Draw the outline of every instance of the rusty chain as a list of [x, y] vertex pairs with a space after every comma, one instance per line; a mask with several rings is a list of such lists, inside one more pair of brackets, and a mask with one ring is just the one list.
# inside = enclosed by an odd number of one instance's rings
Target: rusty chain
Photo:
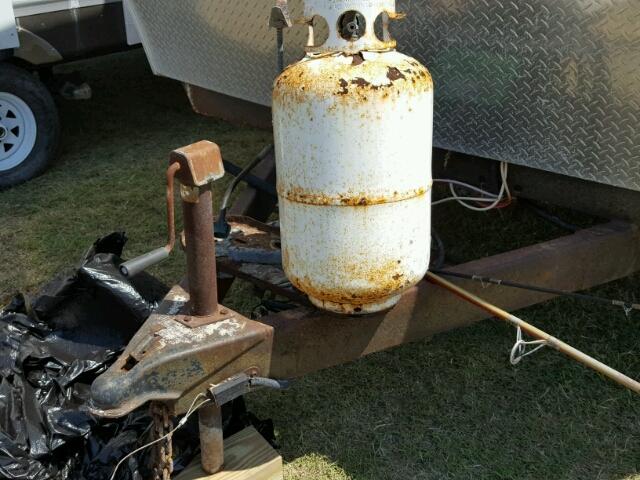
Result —
[[[116, 465], [109, 480], [114, 480], [120, 465], [133, 455], [149, 447], [154, 446], [149, 461], [149, 467], [152, 471], [152, 475], [153, 480], [170, 480], [173, 470], [172, 436], [174, 432], [184, 425], [192, 414], [211, 401], [204, 393], [198, 393], [194, 398], [189, 408], [184, 416], [174, 428], [173, 421], [174, 414], [172, 409], [164, 403], [156, 402], [151, 402], [149, 411], [152, 421], [148, 428], [152, 437], [151, 441], [127, 454]], [[197, 405], [196, 403], [200, 397], [206, 398]]]
[[[155, 444], [153, 452], [151, 456], [153, 475], [153, 480], [170, 480], [173, 469], [172, 435], [169, 435], [166, 439]], [[152, 434], [152, 440], [159, 439], [168, 433], [173, 427], [170, 412], [168, 408], [165, 404], [158, 402], [152, 402], [150, 406], [150, 413], [153, 419]]]

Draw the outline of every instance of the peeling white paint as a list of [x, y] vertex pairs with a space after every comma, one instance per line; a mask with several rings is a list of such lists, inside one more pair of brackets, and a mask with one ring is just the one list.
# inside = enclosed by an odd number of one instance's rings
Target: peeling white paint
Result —
[[246, 322], [238, 320], [234, 318], [224, 320], [211, 324], [200, 327], [190, 328], [180, 323], [169, 317], [162, 316], [159, 323], [164, 327], [155, 334], [163, 341], [164, 345], [174, 345], [184, 343], [194, 343], [203, 341], [213, 336], [220, 337], [233, 337], [245, 328]]

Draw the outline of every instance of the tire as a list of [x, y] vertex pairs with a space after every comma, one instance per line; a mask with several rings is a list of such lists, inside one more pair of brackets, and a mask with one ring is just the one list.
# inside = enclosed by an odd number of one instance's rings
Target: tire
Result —
[[56, 154], [59, 139], [60, 125], [57, 108], [50, 93], [43, 83], [28, 71], [7, 63], [0, 63], [0, 190], [26, 181], [42, 173]]

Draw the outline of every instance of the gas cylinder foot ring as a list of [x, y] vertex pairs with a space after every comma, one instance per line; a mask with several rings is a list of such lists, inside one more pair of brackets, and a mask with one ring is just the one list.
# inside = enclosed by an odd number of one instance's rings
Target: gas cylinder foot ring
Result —
[[355, 304], [337, 303], [309, 296], [310, 302], [315, 306], [321, 309], [340, 314], [355, 315], [365, 315], [388, 310], [395, 306], [401, 298], [400, 294], [388, 297], [376, 302], [361, 304]]

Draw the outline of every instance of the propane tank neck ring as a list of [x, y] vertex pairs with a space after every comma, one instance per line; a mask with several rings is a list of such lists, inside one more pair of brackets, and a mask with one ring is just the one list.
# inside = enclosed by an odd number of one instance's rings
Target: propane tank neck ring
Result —
[[[305, 4], [304, 18], [309, 27], [309, 39], [305, 50], [309, 53], [321, 53], [340, 52], [353, 54], [362, 51], [382, 51], [395, 49], [396, 44], [389, 34], [389, 22], [402, 17], [395, 11], [395, 0], [307, 0]], [[324, 42], [319, 40], [320, 36], [316, 26], [318, 17], [323, 18], [328, 26], [328, 36]], [[379, 24], [379, 28], [375, 28], [375, 24]]]

